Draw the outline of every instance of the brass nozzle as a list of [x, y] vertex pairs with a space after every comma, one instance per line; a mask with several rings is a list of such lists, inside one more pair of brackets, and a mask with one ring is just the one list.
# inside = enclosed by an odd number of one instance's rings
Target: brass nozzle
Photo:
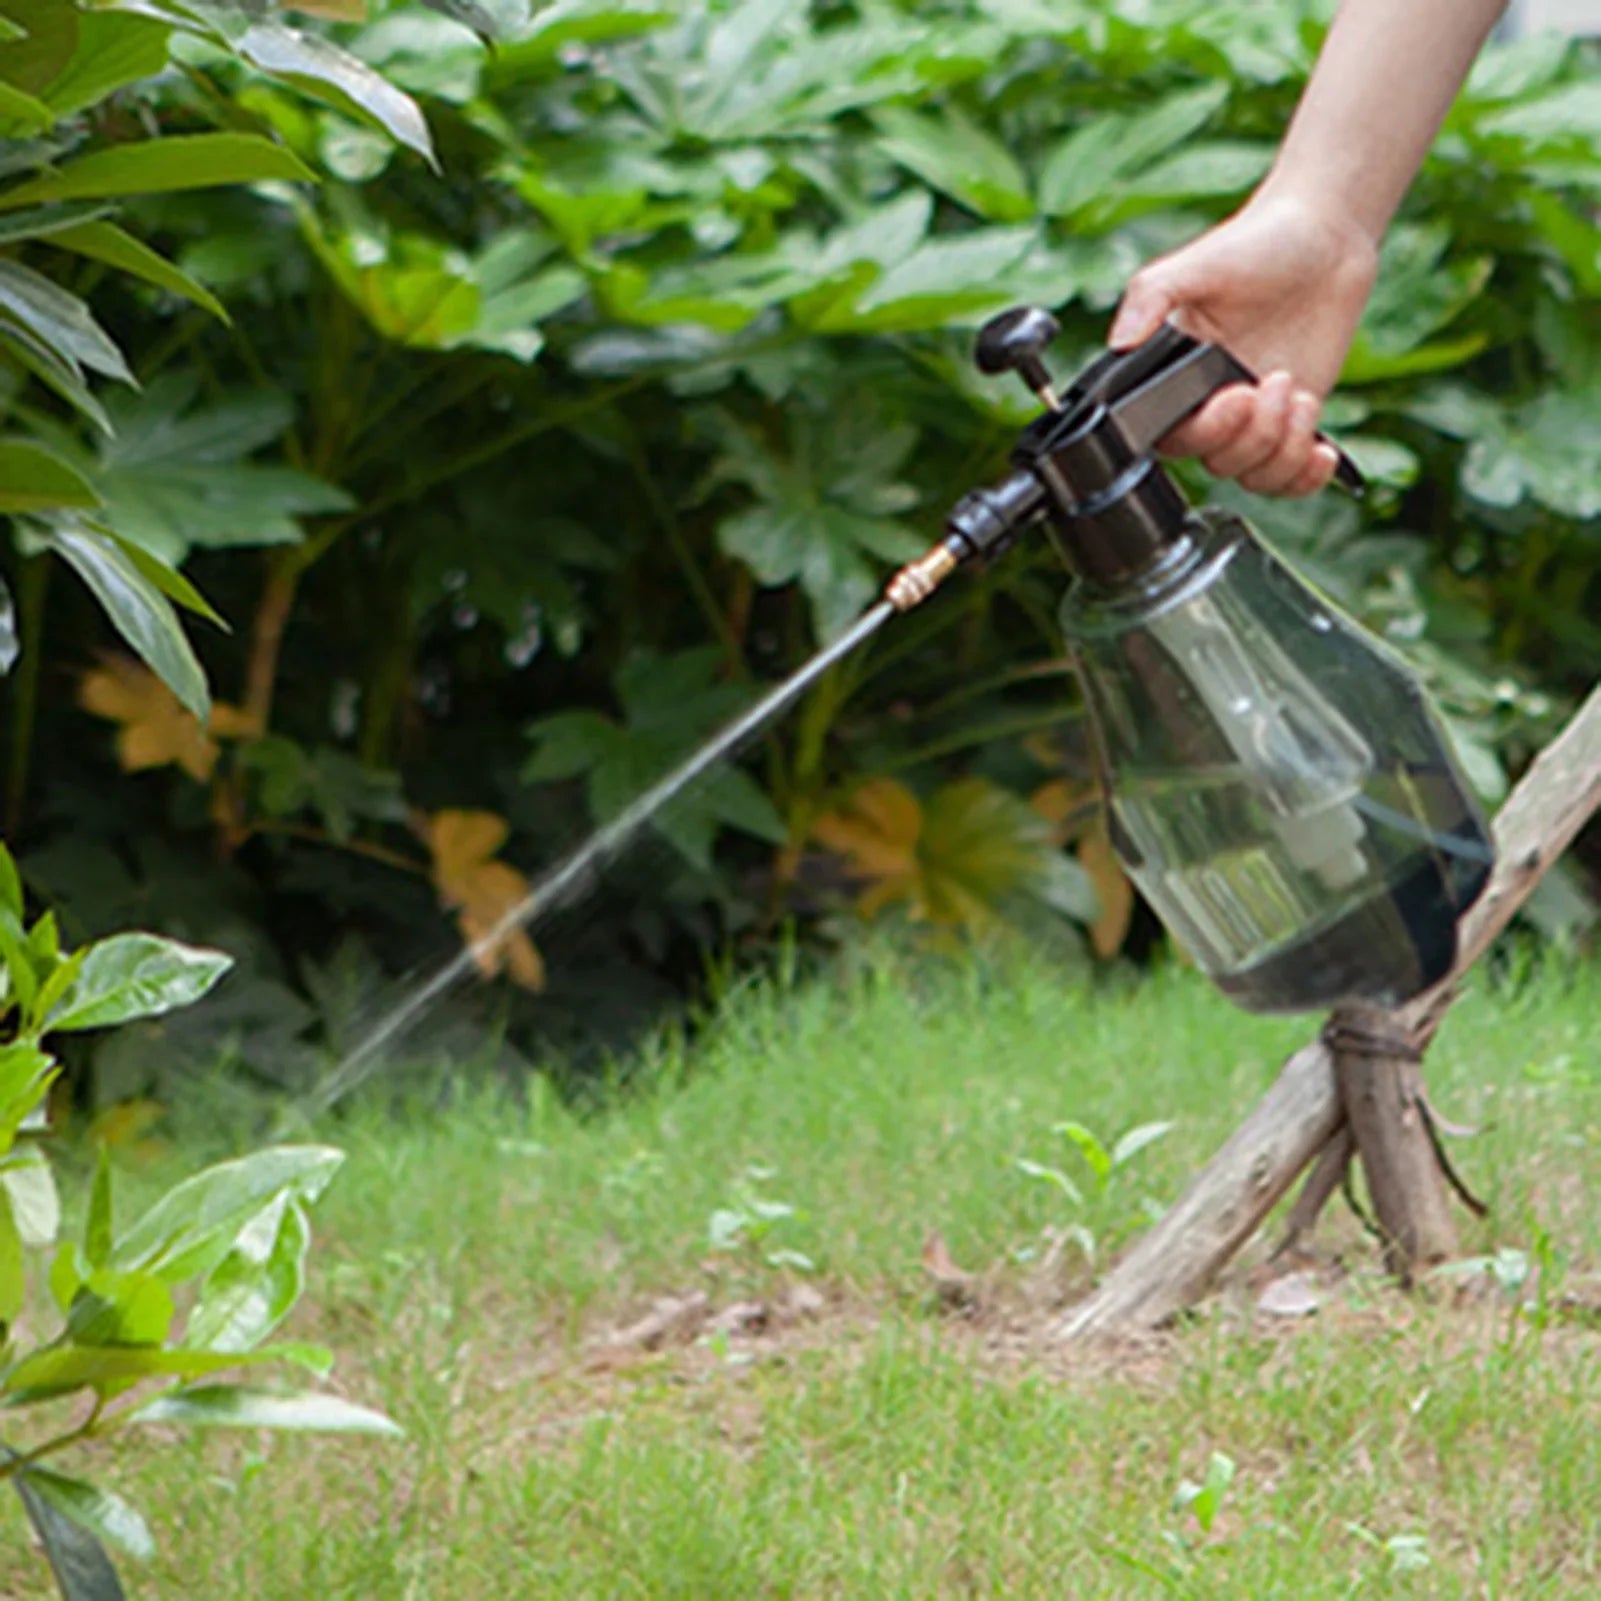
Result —
[[897, 572], [885, 587], [884, 596], [899, 612], [907, 612], [926, 600], [959, 565], [957, 555], [947, 542], [942, 541]]

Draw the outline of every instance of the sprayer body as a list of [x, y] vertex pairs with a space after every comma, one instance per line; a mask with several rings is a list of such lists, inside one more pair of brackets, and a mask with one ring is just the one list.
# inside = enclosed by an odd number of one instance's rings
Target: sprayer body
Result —
[[1206, 510], [1189, 516], [1151, 570], [1108, 587], [1078, 581], [1063, 607], [1062, 623], [1082, 684], [1115, 847], [1152, 908], [1214, 983], [1246, 1009], [1271, 1012], [1321, 1009], [1345, 1002], [1396, 1005], [1444, 977], [1454, 963], [1457, 918], [1484, 888], [1494, 857], [1489, 833], [1419, 683], [1389, 651], [1300, 580], [1235, 516]]

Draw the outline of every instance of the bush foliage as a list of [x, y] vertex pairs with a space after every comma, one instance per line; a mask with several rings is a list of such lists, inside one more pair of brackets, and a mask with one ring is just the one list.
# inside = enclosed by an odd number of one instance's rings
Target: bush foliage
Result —
[[[133, 920], [232, 952], [240, 968], [212, 1003], [155, 1043], [131, 1029], [100, 1053], [98, 1094], [123, 1095], [230, 1046], [241, 1067], [293, 1086], [351, 1039], [372, 986], [490, 925], [543, 865], [854, 614], [892, 565], [927, 544], [949, 502], [1001, 468], [1026, 398], [971, 372], [971, 329], [1007, 303], [1039, 300], [1062, 317], [1061, 371], [1091, 354], [1131, 269], [1227, 212], [1265, 171], [1321, 35], [1323, 5], [1091, 0], [559, 0], [525, 15], [509, 0], [442, 0], [438, 10], [320, 0], [304, 27], [199, 3], [79, 10], [67, 0], [0, 0], [22, 36], [0, 45], [9, 148], [0, 188], [0, 342], [11, 372], [0, 464], [10, 522], [0, 652], [11, 665], [5, 820], [28, 883], [81, 939]], [[1381, 282], [1329, 418], [1379, 486], [1366, 503], [1252, 504], [1250, 514], [1296, 561], [1425, 670], [1492, 802], [1591, 674], [1598, 466], [1589, 418], [1599, 373], [1601, 88], [1574, 45], [1537, 38], [1484, 56], [1388, 243]], [[694, 975], [709, 940], [759, 945], [796, 916], [825, 935], [842, 912], [898, 910], [938, 929], [1017, 923], [1071, 959], [1124, 946], [1132, 908], [1098, 831], [1054, 618], [1061, 578], [1047, 551], [1019, 551], [848, 660], [741, 765], [689, 797], [591, 915], [495, 954], [514, 983], [471, 998], [456, 1023], [492, 1014], [551, 1036], [626, 1025]], [[1041, 905], [1039, 865], [1067, 843], [1077, 855]]]

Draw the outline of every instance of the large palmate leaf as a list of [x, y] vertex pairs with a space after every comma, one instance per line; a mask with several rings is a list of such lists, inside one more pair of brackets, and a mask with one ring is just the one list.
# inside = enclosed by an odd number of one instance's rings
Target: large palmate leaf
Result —
[[527, 231], [503, 234], [473, 258], [422, 235], [393, 234], [376, 227], [329, 233], [308, 211], [303, 217], [307, 238], [340, 288], [381, 334], [402, 344], [441, 350], [473, 348], [504, 353], [524, 362], [532, 360], [544, 345], [539, 323], [577, 300], [588, 288], [584, 276], [567, 265], [549, 265], [550, 243]]
[[1494, 262], [1487, 255], [1445, 260], [1451, 241], [1450, 228], [1444, 224], [1392, 228], [1382, 247], [1378, 279], [1342, 372], [1342, 382], [1356, 384], [1423, 374], [1460, 365], [1485, 347], [1485, 336], [1477, 331], [1454, 335], [1445, 332], [1478, 296], [1488, 280]]
[[820, 638], [832, 637], [852, 620], [875, 591], [885, 565], [917, 556], [927, 541], [895, 519], [916, 504], [917, 493], [899, 476], [918, 439], [911, 425], [890, 423], [869, 396], [822, 415], [810, 407], [792, 407], [787, 449], [779, 450], [723, 414], [715, 420], [722, 452], [714, 468], [714, 481], [735, 481], [753, 492], [756, 502], [723, 518], [717, 533], [723, 549], [745, 562], [764, 585], [799, 582], [810, 600]]
[[[752, 697], [748, 687], [717, 681], [724, 654], [711, 646], [666, 657], [637, 651], [620, 666], [613, 680], [623, 714], [620, 721], [594, 712], [565, 712], [537, 721], [527, 731], [537, 746], [521, 775], [530, 783], [584, 777], [592, 817], [598, 823], [610, 819]], [[708, 867], [717, 834], [726, 826], [779, 844], [785, 836], [783, 824], [769, 800], [745, 771], [725, 764], [658, 816], [654, 826], [695, 865]]]
[[292, 543], [302, 538], [302, 517], [350, 509], [353, 503], [344, 491], [307, 473], [276, 463], [259, 463], [249, 459], [278, 441], [291, 425], [291, 406], [285, 395], [273, 390], [237, 391], [201, 398], [197, 374], [183, 373], [158, 378], [140, 395], [115, 397], [106, 408], [115, 433], [100, 444], [95, 458], [78, 462], [102, 499], [98, 520], [129, 542], [176, 566], [195, 548], [224, 548]]
[[1461, 483], [1466, 493], [1490, 506], [1509, 508], [1528, 498], [1562, 515], [1586, 520], [1601, 515], [1601, 438], [1596, 429], [1597, 408], [1601, 405], [1601, 383], [1592, 381], [1584, 387], [1551, 391], [1524, 405], [1505, 408], [1480, 392], [1449, 384], [1426, 393], [1407, 405], [1407, 414], [1469, 444], [1462, 466]]

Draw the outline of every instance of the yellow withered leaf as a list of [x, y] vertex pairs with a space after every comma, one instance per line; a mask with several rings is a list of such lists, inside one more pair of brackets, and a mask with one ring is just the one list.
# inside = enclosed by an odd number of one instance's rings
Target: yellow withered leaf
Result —
[[132, 772], [176, 765], [199, 783], [209, 781], [220, 753], [218, 738], [253, 738], [261, 733], [253, 720], [237, 707], [214, 702], [208, 723], [204, 727], [155, 674], [141, 664], [122, 656], [108, 656], [101, 666], [87, 671], [80, 680], [77, 699], [84, 710], [120, 725], [115, 745], [122, 770]]
[[545, 982], [543, 961], [525, 930], [513, 927], [497, 941], [488, 943], [498, 923], [524, 901], [529, 891], [528, 879], [509, 864], [493, 859], [509, 835], [509, 824], [494, 813], [470, 810], [446, 810], [433, 814], [427, 821], [427, 839], [433, 861], [432, 877], [442, 903], [457, 912], [458, 928], [480, 971], [488, 978], [503, 971], [520, 986], [538, 992]]
[[861, 786], [844, 807], [817, 818], [811, 836], [826, 848], [845, 858], [853, 875], [868, 881], [857, 903], [863, 914], [870, 917], [896, 899], [914, 899], [920, 872], [917, 850], [923, 824], [923, 810], [916, 796], [903, 785], [891, 779], [875, 779]]
[[1083, 833], [1076, 850], [1077, 859], [1094, 886], [1099, 904], [1099, 914], [1089, 930], [1092, 947], [1101, 959], [1109, 959], [1120, 950], [1127, 935], [1135, 906], [1134, 888], [1112, 847], [1104, 819], [1098, 815], [1092, 825]]

